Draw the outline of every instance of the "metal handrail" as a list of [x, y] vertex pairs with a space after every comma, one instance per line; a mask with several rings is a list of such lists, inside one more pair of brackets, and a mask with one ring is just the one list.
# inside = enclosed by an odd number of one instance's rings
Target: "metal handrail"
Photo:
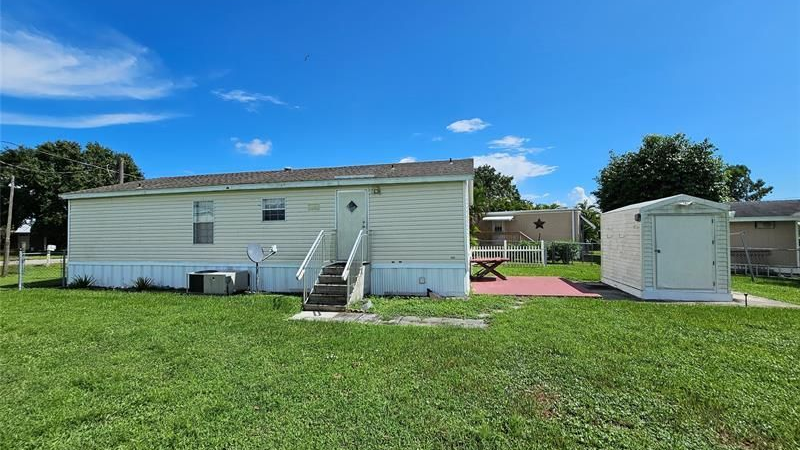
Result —
[[[356, 254], [361, 246], [362, 239], [366, 233], [365, 229], [361, 229], [358, 234], [355, 241], [350, 253], [342, 274], [342, 280], [347, 280], [349, 275], [350, 270]], [[363, 248], [362, 251], [362, 257], [361, 259], [363, 263]]]
[[335, 230], [321, 230], [310, 248], [306, 257], [300, 266], [296, 274], [296, 279], [301, 281], [303, 289], [303, 304], [307, 302], [310, 296], [314, 291], [314, 285], [326, 265], [331, 262], [334, 253], [331, 247], [335, 247]]
[[296, 274], [296, 279], [300, 280], [304, 277], [306, 269], [313, 255], [320, 244], [325, 234], [325, 230], [323, 228], [319, 233], [316, 238], [309, 250], [305, 258], [301, 264]]

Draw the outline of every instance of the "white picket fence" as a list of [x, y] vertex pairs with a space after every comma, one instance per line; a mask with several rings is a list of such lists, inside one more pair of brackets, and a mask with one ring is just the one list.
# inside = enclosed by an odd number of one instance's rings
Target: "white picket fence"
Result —
[[509, 259], [508, 264], [527, 265], [546, 265], [546, 247], [544, 241], [534, 242], [527, 245], [516, 245], [504, 241], [503, 245], [487, 246], [475, 246], [470, 248], [471, 258], [502, 258]]

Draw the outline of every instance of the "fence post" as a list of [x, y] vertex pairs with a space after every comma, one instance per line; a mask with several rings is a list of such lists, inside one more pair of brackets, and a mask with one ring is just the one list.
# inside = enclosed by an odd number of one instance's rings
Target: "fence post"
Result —
[[20, 292], [23, 288], [24, 265], [24, 254], [23, 250], [19, 250], [18, 263], [18, 289]]
[[507, 246], [507, 242], [504, 238], [503, 243], [503, 258], [508, 259], [508, 251]]
[[61, 286], [62, 288], [67, 286], [67, 269], [66, 265], [67, 261], [67, 254], [65, 251], [62, 255], [62, 275]]
[[542, 262], [542, 265], [545, 266], [547, 265], [547, 255], [545, 242], [544, 240], [540, 240], [540, 246]]

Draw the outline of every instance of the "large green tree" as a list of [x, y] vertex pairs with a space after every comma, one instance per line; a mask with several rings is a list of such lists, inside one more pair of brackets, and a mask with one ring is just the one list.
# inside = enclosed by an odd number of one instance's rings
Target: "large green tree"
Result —
[[55, 244], [62, 248], [66, 244], [67, 202], [59, 198], [59, 194], [67, 192], [118, 183], [118, 159], [123, 158], [125, 165], [126, 181], [142, 179], [143, 174], [130, 155], [116, 152], [97, 143], [88, 143], [83, 149], [79, 143], [68, 141], [46, 142], [34, 147], [6, 145], [0, 156], [0, 181], [3, 192], [2, 205], [4, 227], [8, 196], [8, 182], [12, 174], [16, 177], [16, 184], [18, 188], [15, 192], [12, 227], [16, 228], [26, 219], [36, 219], [32, 229], [32, 242], [39, 247], [45, 237], [49, 244]]
[[516, 186], [513, 181], [513, 177], [504, 175], [489, 165], [483, 165], [475, 169], [474, 182], [474, 198], [473, 215], [478, 220], [488, 212], [495, 211], [518, 210], [523, 210], [532, 209], [534, 206], [532, 202], [522, 198]]
[[761, 179], [751, 180], [751, 171], [747, 166], [739, 164], [740, 165], [731, 165], [727, 167], [725, 171], [727, 191], [727, 199], [730, 201], [757, 201], [762, 199], [767, 195], [772, 192], [773, 186], [767, 186], [765, 181]]
[[635, 203], [683, 193], [715, 201], [726, 201], [727, 193], [725, 171], [726, 165], [716, 153], [716, 147], [706, 139], [700, 142], [693, 142], [683, 134], [668, 136], [654, 134], [645, 136], [640, 147], [637, 151], [616, 155], [612, 151], [609, 162], [596, 178], [598, 188], [593, 194], [597, 197], [600, 210], [607, 211]]

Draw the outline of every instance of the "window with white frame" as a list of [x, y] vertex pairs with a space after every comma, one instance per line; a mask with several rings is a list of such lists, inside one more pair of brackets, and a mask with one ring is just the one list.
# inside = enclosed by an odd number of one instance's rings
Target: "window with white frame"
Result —
[[214, 224], [214, 214], [213, 201], [195, 201], [193, 204], [193, 244], [213, 244]]
[[262, 200], [262, 221], [285, 221], [285, 198], [268, 198]]

